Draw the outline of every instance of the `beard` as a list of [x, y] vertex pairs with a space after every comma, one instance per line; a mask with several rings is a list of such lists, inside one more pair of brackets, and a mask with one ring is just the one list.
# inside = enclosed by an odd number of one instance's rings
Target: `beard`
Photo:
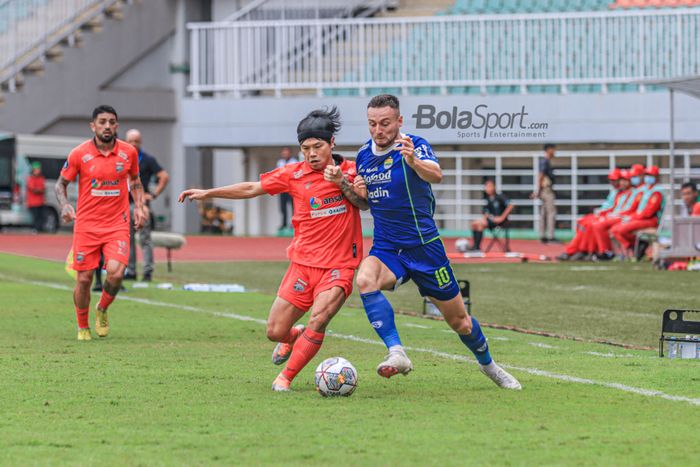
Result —
[[113, 134], [106, 136], [104, 134], [100, 135], [98, 133], [97, 137], [101, 142], [107, 144], [107, 143], [111, 143], [115, 138], [115, 135]]

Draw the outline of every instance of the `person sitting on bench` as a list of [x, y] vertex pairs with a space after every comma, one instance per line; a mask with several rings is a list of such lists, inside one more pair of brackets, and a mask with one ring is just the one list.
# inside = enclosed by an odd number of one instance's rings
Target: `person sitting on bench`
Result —
[[496, 227], [503, 225], [506, 221], [513, 208], [508, 199], [501, 194], [497, 194], [495, 182], [489, 178], [485, 183], [484, 190], [484, 195], [485, 203], [482, 217], [472, 222], [473, 239], [472, 250], [479, 251], [481, 247], [481, 243], [483, 236], [483, 232], [486, 228], [493, 231]]

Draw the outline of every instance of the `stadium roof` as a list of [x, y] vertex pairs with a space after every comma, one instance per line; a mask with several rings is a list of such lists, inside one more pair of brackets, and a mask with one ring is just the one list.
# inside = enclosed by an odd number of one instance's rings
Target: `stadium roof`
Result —
[[700, 98], [700, 75], [689, 76], [671, 79], [650, 81], [644, 81], [643, 84], [661, 86], [699, 98]]

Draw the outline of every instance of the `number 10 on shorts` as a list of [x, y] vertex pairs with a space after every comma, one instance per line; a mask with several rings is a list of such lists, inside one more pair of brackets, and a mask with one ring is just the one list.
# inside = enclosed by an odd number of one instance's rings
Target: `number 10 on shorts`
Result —
[[439, 287], [441, 288], [450, 283], [452, 281], [451, 280], [447, 267], [443, 267], [439, 269], [434, 272]]

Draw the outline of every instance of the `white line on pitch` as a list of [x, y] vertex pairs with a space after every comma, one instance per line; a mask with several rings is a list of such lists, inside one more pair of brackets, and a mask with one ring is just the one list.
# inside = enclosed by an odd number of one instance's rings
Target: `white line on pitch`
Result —
[[[676, 396], [659, 391], [629, 386], [624, 384], [601, 381], [555, 373], [535, 368], [521, 367], [513, 365], [499, 364], [504, 368], [519, 371], [533, 375], [573, 383], [604, 387], [644, 396], [653, 397], [679, 402], [684, 402], [700, 407], [700, 398], [694, 398], [683, 396]], [[254, 322], [260, 324], [266, 324], [266, 320], [233, 313], [218, 312], [190, 306], [121, 295], [119, 300], [126, 300], [153, 306], [171, 308], [233, 319], [241, 321]], [[422, 353], [447, 359], [475, 364], [474, 359], [464, 355], [452, 354], [431, 349], [405, 346], [406, 350]], [[72, 289], [64, 285], [40, 281], [21, 279], [0, 274], [0, 278], [8, 281], [46, 287], [54, 289], [68, 291]], [[331, 333], [328, 334], [333, 337], [346, 340], [380, 346], [384, 345], [381, 341], [343, 334]]]

